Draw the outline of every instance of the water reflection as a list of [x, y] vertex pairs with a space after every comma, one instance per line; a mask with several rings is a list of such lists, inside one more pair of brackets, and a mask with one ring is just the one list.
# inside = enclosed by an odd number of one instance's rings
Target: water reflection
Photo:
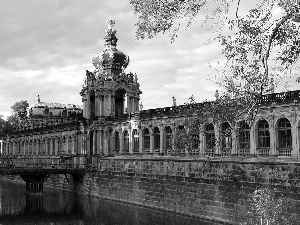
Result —
[[90, 197], [52, 190], [45, 190], [44, 196], [33, 196], [25, 195], [25, 186], [20, 184], [16, 184], [0, 180], [0, 224], [49, 224], [54, 225], [67, 224], [90, 225], [88, 224], [107, 225], [181, 225], [192, 225], [199, 224], [208, 225], [215, 224], [177, 215], [159, 211], [101, 199], [91, 198]]

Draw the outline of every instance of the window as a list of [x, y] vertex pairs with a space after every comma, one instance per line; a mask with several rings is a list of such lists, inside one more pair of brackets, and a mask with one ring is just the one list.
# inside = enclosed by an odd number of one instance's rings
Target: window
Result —
[[231, 128], [228, 122], [226, 122], [222, 124], [221, 136], [222, 140], [222, 149], [231, 149], [232, 147], [232, 143]]
[[119, 132], [117, 131], [116, 130], [114, 138], [115, 148], [115, 152], [117, 152], [117, 154], [120, 150], [120, 141]]
[[133, 152], [139, 152], [139, 136], [138, 131], [139, 130], [135, 129], [132, 131], [133, 135]]
[[192, 144], [192, 148], [194, 149], [198, 149], [200, 140], [199, 139], [199, 135], [197, 134], [192, 134], [192, 140], [193, 140]]
[[239, 124], [239, 149], [249, 149], [250, 147], [250, 128], [248, 124], [244, 121], [241, 121]]
[[160, 131], [158, 127], [155, 127], [154, 130], [154, 149], [160, 149]]
[[284, 118], [282, 120], [281, 118], [278, 124], [278, 134], [279, 148], [282, 149], [291, 149], [292, 147], [292, 138], [291, 129], [291, 125], [288, 119]]
[[211, 149], [213, 149], [215, 145], [215, 136], [214, 127], [212, 123], [211, 123], [207, 125], [206, 124], [205, 132], [206, 148]]
[[150, 136], [149, 129], [147, 128], [145, 128], [143, 138], [144, 140], [143, 145], [144, 149], [150, 149]]
[[168, 149], [172, 149], [172, 130], [170, 126], [167, 126], [165, 129], [165, 140], [166, 140], [165, 144], [165, 148]]
[[270, 140], [269, 125], [267, 121], [263, 119], [258, 124], [258, 148], [270, 148]]
[[125, 130], [124, 133], [124, 151], [125, 153], [129, 153], [129, 134], [127, 130]]

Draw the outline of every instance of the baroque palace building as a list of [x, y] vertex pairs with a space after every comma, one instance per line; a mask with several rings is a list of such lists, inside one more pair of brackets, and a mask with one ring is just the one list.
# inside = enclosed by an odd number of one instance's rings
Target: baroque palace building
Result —
[[[67, 159], [74, 163], [96, 163], [99, 158], [105, 156], [144, 154], [167, 155], [174, 153], [174, 133], [183, 127], [186, 116], [186, 105], [144, 110], [139, 102], [141, 93], [140, 87], [136, 74], [123, 72], [129, 63], [129, 57], [116, 48], [117, 42], [116, 31], [113, 26], [115, 22], [110, 18], [106, 32], [104, 51], [95, 54], [92, 58], [92, 62], [95, 67], [93, 72], [87, 71], [81, 92], [83, 106], [67, 104], [49, 103], [41, 102], [39, 98], [37, 103], [30, 109], [28, 118], [22, 121], [18, 131], [14, 134], [3, 139], [2, 155], [7, 157], [41, 159], [61, 160], [62, 158]], [[289, 157], [298, 158], [300, 146], [300, 132], [299, 128], [300, 118], [300, 91], [289, 92], [266, 95], [260, 101], [260, 106], [255, 120], [252, 126], [245, 125], [243, 129], [236, 129], [243, 121], [243, 117], [233, 125], [225, 121], [215, 124], [208, 122], [203, 125], [203, 132], [196, 136], [193, 145], [193, 151], [188, 154], [199, 156], [232, 156]], [[215, 147], [215, 140], [229, 129], [233, 129], [232, 135]]]

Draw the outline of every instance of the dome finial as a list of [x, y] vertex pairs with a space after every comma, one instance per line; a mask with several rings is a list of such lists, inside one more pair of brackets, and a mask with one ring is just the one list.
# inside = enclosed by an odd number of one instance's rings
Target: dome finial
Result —
[[114, 28], [115, 22], [115, 20], [110, 17], [106, 22], [108, 26], [108, 27], [105, 31], [107, 36], [111, 35], [115, 35], [116, 31]]

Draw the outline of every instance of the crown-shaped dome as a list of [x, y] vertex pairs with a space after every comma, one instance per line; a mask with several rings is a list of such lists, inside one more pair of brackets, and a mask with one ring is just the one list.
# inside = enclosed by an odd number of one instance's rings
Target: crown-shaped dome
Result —
[[114, 26], [115, 22], [114, 20], [110, 18], [107, 22], [108, 26], [108, 27], [105, 32], [106, 32], [105, 41], [105, 49], [101, 53], [97, 53], [93, 55], [92, 60], [93, 65], [95, 66], [97, 70], [104, 69], [102, 70], [110, 69], [119, 70], [120, 73], [123, 70], [128, 66], [129, 62], [129, 57], [124, 53], [116, 49], [117, 41], [118, 40], [115, 35], [116, 31], [113, 26]]

